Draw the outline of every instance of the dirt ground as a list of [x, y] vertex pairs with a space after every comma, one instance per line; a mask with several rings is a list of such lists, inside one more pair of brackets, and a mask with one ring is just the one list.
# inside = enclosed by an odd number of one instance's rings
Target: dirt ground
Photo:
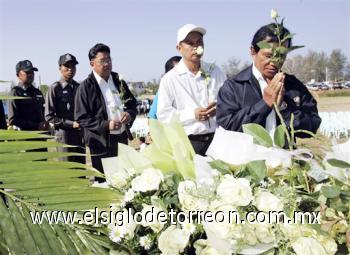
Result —
[[315, 97], [318, 103], [318, 108], [319, 112], [329, 112], [346, 111], [350, 111], [350, 97]]

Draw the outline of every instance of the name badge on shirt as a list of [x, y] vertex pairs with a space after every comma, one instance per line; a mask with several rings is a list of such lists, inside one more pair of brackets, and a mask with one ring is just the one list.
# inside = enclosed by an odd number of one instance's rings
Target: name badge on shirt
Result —
[[63, 90], [63, 94], [67, 94], [68, 92], [69, 91]]
[[37, 98], [43, 98], [43, 96], [41, 95], [36, 95]]

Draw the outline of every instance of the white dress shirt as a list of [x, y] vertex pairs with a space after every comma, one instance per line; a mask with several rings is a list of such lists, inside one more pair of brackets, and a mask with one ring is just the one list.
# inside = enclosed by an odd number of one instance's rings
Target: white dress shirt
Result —
[[163, 76], [160, 83], [158, 99], [157, 114], [157, 118], [161, 121], [167, 123], [176, 115], [177, 115], [184, 128], [187, 135], [193, 134], [194, 135], [211, 133], [215, 132], [217, 126], [215, 116], [205, 121], [199, 121], [195, 119], [195, 109], [207, 107], [211, 102], [216, 102], [219, 89], [223, 84], [226, 78], [223, 72], [216, 66], [205, 63], [201, 63], [201, 67], [206, 73], [210, 74], [210, 79], [205, 79], [200, 71], [195, 75], [189, 70], [182, 59], [175, 67]]
[[[265, 125], [265, 128], [268, 132], [272, 138], [274, 138], [274, 134], [276, 127], [276, 115], [274, 110], [272, 108], [272, 110], [267, 117]], [[265, 87], [269, 85], [267, 83], [260, 72], [255, 66], [253, 63], [252, 71], [254, 76], [258, 81], [260, 86], [262, 96], [264, 92], [263, 92]]]
[[[121, 115], [123, 113], [123, 109], [121, 100], [117, 89], [113, 82], [111, 74], [109, 77], [107, 82], [100, 76], [95, 72], [93, 71], [94, 76], [98, 83], [102, 93], [105, 103], [107, 111], [108, 116], [108, 120], [120, 121]], [[121, 134], [125, 129], [125, 125], [123, 124], [121, 128], [118, 130], [112, 130], [111, 129], [110, 134]]]

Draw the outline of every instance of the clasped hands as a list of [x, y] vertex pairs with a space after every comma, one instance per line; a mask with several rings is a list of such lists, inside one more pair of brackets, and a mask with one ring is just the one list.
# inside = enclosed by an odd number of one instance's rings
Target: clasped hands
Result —
[[281, 105], [285, 92], [284, 84], [285, 74], [281, 72], [275, 75], [272, 80], [268, 81], [268, 86], [265, 87], [263, 91], [263, 99], [266, 103], [268, 106], [272, 108], [274, 103], [276, 103], [278, 107], [279, 106]]
[[195, 109], [195, 119], [199, 121], [205, 121], [209, 119], [211, 117], [215, 116], [216, 112], [216, 102], [212, 102], [205, 108], [199, 108]]
[[130, 122], [131, 118], [130, 114], [127, 112], [123, 112], [121, 116], [121, 117], [120, 121], [110, 120], [109, 123], [109, 130], [118, 130], [123, 126], [121, 125], [126, 124]]

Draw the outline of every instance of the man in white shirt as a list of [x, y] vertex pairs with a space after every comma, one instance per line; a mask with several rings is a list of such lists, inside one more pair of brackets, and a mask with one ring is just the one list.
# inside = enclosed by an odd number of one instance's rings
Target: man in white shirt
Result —
[[203, 37], [207, 31], [203, 28], [192, 24], [186, 24], [178, 30], [176, 47], [182, 57], [177, 66], [163, 76], [160, 83], [157, 114], [158, 119], [163, 122], [169, 122], [175, 115], [177, 115], [197, 154], [204, 155], [212, 140], [215, 130], [217, 126], [215, 117], [216, 111], [216, 101], [218, 92], [226, 77], [219, 68], [213, 64], [207, 64], [200, 61], [203, 54]]
[[112, 72], [112, 61], [110, 55], [110, 50], [108, 46], [103, 44], [97, 44], [90, 49], [89, 56], [91, 66], [93, 71], [81, 84], [78, 88], [75, 99], [75, 112], [74, 110], [75, 119], [84, 129], [84, 137], [92, 155], [91, 159], [93, 167], [103, 173], [101, 158], [117, 156], [117, 144], [122, 143], [127, 144], [128, 134], [128, 129], [136, 117], [136, 100], [129, 90], [127, 85], [124, 81], [120, 79], [117, 73]]

